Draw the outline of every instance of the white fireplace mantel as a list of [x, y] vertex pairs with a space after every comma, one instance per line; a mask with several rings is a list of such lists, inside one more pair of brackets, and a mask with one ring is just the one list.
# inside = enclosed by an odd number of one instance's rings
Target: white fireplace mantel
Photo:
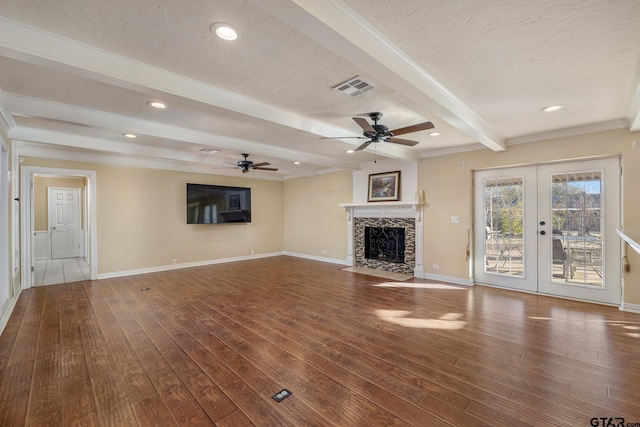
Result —
[[338, 205], [347, 213], [347, 236], [348, 252], [347, 261], [350, 265], [354, 265], [354, 233], [353, 218], [415, 218], [415, 260], [414, 277], [424, 277], [423, 258], [423, 217], [422, 213], [424, 201], [390, 201], [388, 202], [356, 203], [342, 203]]
[[342, 203], [338, 205], [347, 212], [348, 220], [357, 217], [392, 218], [415, 218], [417, 221], [421, 221], [422, 209], [424, 202], [420, 201], [390, 201], [386, 202], [358, 203]]

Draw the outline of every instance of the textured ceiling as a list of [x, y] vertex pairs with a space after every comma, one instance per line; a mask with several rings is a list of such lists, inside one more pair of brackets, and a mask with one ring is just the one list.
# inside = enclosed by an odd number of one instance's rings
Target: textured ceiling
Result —
[[[216, 169], [223, 162], [236, 162], [245, 151], [256, 161], [268, 161], [280, 169], [277, 173], [252, 171], [256, 178], [275, 179], [314, 175], [326, 170], [359, 168], [361, 163], [384, 157], [415, 161], [424, 156], [469, 149], [507, 150], [510, 141], [531, 141], [569, 129], [574, 133], [614, 127], [640, 130], [639, 60], [640, 56], [640, 3], [636, 0], [509, 1], [339, 0], [194, 0], [186, 2], [177, 0], [86, 0], [47, 2], [24, 0], [0, 0], [0, 118], [10, 137], [21, 142], [24, 154], [68, 158], [70, 147], [78, 157], [111, 154], [104, 162], [120, 157], [146, 165], [221, 174], [238, 174], [238, 169]], [[354, 154], [344, 153], [364, 142], [358, 139], [328, 140], [319, 137], [360, 136], [361, 130], [350, 117], [382, 110], [382, 122], [392, 129], [431, 120], [441, 136], [431, 137], [424, 131], [401, 136], [421, 142], [413, 148], [382, 142]], [[360, 97], [347, 97], [331, 88], [357, 74], [376, 88]], [[229, 22], [242, 32], [234, 43], [218, 39], [208, 30], [214, 22]], [[145, 105], [148, 100], [161, 100], [170, 106], [161, 112]], [[555, 113], [541, 113], [541, 107], [561, 103], [565, 108]], [[219, 153], [204, 155], [198, 151], [205, 146], [220, 149]], [[139, 135], [134, 141], [122, 137], [125, 131]]]

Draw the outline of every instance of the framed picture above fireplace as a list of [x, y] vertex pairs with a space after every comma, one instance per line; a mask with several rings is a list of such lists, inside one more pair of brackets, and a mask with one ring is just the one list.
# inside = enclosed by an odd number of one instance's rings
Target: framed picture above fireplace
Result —
[[400, 171], [394, 171], [392, 172], [378, 173], [369, 175], [368, 200], [370, 202], [385, 201], [399, 201], [400, 181]]

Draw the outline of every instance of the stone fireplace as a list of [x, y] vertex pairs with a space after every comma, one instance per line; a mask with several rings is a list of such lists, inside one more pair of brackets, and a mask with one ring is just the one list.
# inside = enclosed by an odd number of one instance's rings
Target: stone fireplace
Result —
[[348, 262], [353, 266], [367, 267], [387, 271], [408, 274], [423, 278], [424, 272], [422, 261], [422, 229], [422, 202], [378, 202], [376, 203], [346, 204], [339, 205], [347, 212], [348, 242]]

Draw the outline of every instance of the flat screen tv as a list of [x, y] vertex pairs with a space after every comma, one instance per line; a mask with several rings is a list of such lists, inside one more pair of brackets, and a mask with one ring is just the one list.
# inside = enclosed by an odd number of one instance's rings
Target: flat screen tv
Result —
[[231, 223], [247, 223], [251, 222], [251, 188], [199, 184], [187, 183], [186, 196], [186, 204], [187, 224], [208, 224]]

